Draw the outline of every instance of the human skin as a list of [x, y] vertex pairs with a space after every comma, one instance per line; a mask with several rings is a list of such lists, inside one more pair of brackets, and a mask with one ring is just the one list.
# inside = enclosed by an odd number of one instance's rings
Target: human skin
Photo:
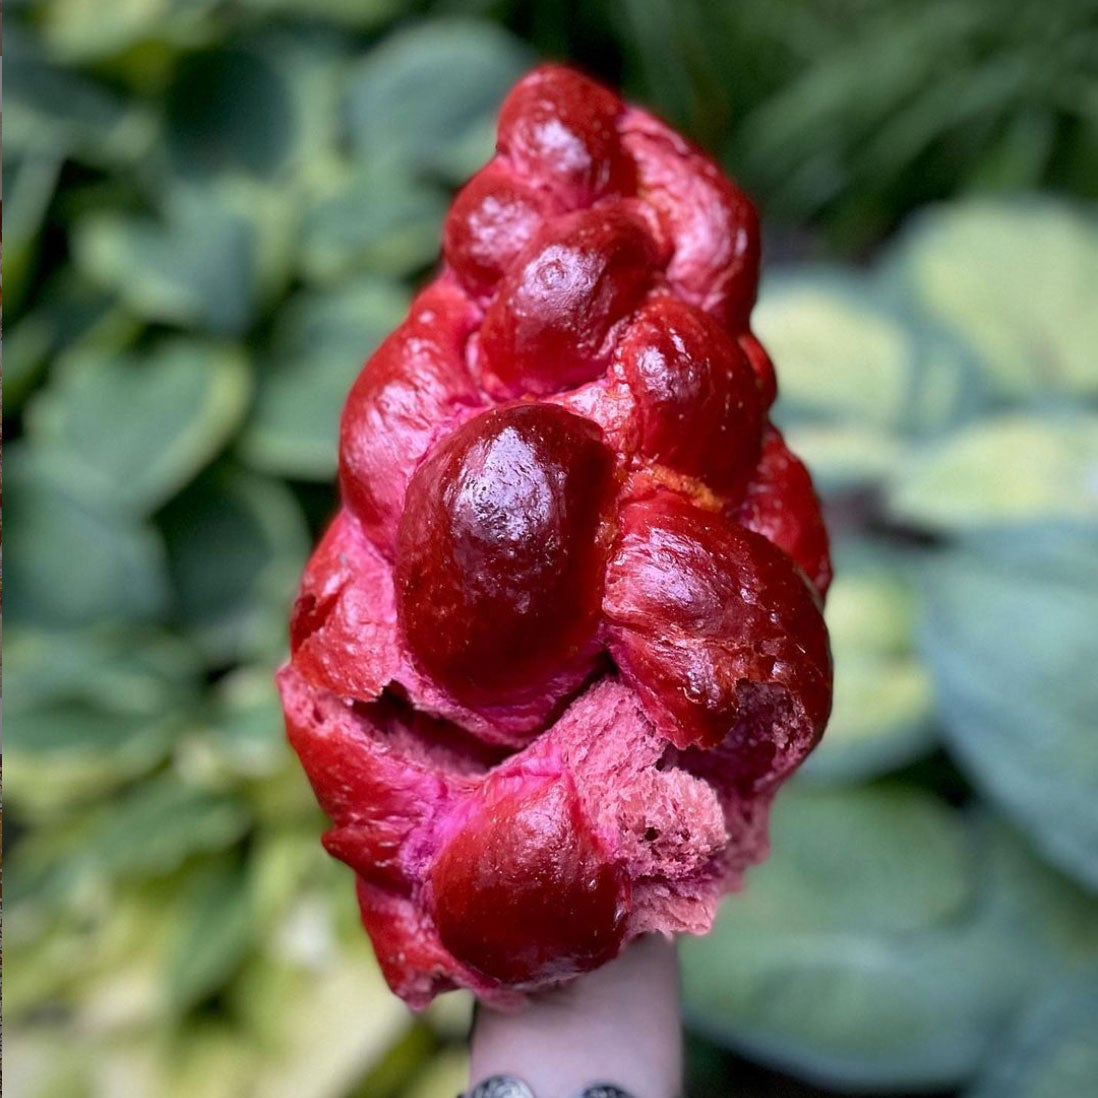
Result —
[[502, 1011], [480, 1007], [473, 1033], [470, 1066], [470, 1088], [493, 1075], [511, 1074], [525, 1081], [537, 1098], [570, 1098], [594, 1083], [612, 1083], [637, 1098], [677, 1098], [682, 1082], [682, 1041], [679, 1014], [679, 971], [675, 943], [658, 935], [647, 935], [631, 943], [618, 958], [563, 987], [531, 997], [520, 1011]]

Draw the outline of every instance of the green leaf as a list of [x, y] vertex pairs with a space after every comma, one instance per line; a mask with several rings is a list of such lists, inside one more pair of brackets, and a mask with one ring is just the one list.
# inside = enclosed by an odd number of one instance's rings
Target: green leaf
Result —
[[215, 861], [199, 870], [193, 875], [181, 900], [178, 915], [178, 933], [167, 976], [167, 995], [173, 1010], [185, 1010], [222, 987], [234, 973], [252, 947], [253, 911], [246, 874], [232, 861]]
[[28, 393], [40, 377], [50, 359], [59, 360], [67, 353], [91, 350], [115, 355], [134, 341], [140, 332], [141, 323], [119, 306], [113, 296], [90, 285], [68, 270], [44, 286], [40, 304], [5, 332], [4, 361], [4, 395], [6, 412], [10, 413], [20, 408]]
[[4, 342], [4, 391], [5, 413], [10, 414], [20, 409], [28, 393], [44, 372], [53, 341], [51, 327], [46, 317], [38, 313], [23, 318], [15, 324], [6, 326]]
[[[311, 0], [309, 10], [311, 15], [358, 29], [367, 29], [378, 25], [407, 6], [405, 0]], [[251, 8], [263, 13], [298, 15], [302, 12], [298, 0], [239, 0], [242, 7]]]
[[212, 31], [208, 17], [217, 0], [119, 0], [106, 7], [95, 0], [43, 0], [39, 5], [41, 25], [44, 41], [52, 56], [71, 64], [85, 64], [112, 58], [145, 41], [168, 42], [183, 44], [199, 40]]
[[968, 530], [1038, 521], [1098, 520], [1098, 416], [1079, 415], [1068, 418], [1044, 419], [1014, 415], [982, 421], [920, 453], [893, 479], [889, 499], [890, 510], [902, 520], [929, 529]]
[[437, 258], [446, 202], [444, 194], [434, 186], [416, 181], [389, 164], [372, 162], [339, 183], [336, 189], [318, 200], [308, 211], [303, 228], [302, 261], [304, 275], [312, 281], [336, 282], [357, 271], [403, 276], [422, 269]]
[[[215, 693], [207, 730], [211, 751], [216, 757], [217, 763], [236, 779], [268, 777], [285, 768], [289, 755], [284, 736], [284, 719], [270, 664], [239, 670], [221, 680]], [[282, 603], [283, 616], [287, 604]]]
[[895, 474], [907, 460], [907, 446], [893, 431], [871, 425], [821, 423], [799, 420], [787, 423], [779, 411], [779, 418], [783, 419], [783, 433], [788, 444], [808, 467], [819, 490], [825, 497], [854, 488], [870, 486], [887, 479]]
[[518, 41], [493, 24], [455, 19], [433, 19], [392, 35], [363, 58], [349, 85], [347, 103], [350, 136], [354, 153], [365, 162], [388, 158], [415, 170], [435, 172], [457, 183], [491, 157], [495, 114], [506, 92], [529, 63], [529, 55]]
[[978, 538], [937, 558], [927, 568], [922, 581], [925, 618], [922, 649], [933, 674], [950, 750], [979, 787], [1021, 825], [1052, 861], [1092, 887], [1098, 887], [1098, 753], [1095, 749], [1094, 715], [1098, 710], [1098, 629], [1098, 535], [1094, 530], [1037, 527]]
[[850, 790], [838, 795], [788, 790], [776, 801], [770, 861], [750, 874], [745, 893], [729, 900], [709, 936], [682, 944], [687, 1012], [696, 1029], [828, 1085], [867, 1088], [940, 1084], [967, 1070], [986, 1036], [984, 1027], [966, 1019], [989, 995], [978, 966], [961, 948], [933, 947], [934, 935], [962, 915], [973, 896], [964, 834], [949, 812], [926, 796], [907, 791]]
[[26, 623], [48, 628], [147, 621], [162, 611], [168, 596], [162, 545], [153, 530], [128, 518], [110, 515], [91, 505], [75, 483], [59, 483], [46, 473], [38, 456], [22, 445], [9, 447], [5, 462], [7, 565], [6, 615], [10, 623]]
[[934, 702], [930, 676], [915, 654], [913, 592], [897, 561], [861, 546], [835, 545], [836, 578], [829, 592], [826, 612], [835, 666], [834, 706], [825, 737], [803, 768], [803, 777], [821, 781], [848, 781], [874, 776], [907, 764], [932, 748]]
[[400, 320], [407, 309], [407, 293], [390, 283], [364, 278], [331, 293], [305, 292], [284, 306], [272, 335], [270, 365], [260, 378], [254, 413], [242, 440], [242, 452], [251, 464], [266, 471], [311, 479], [328, 480], [335, 470], [339, 415], [349, 389], [367, 357]]
[[170, 572], [176, 589], [178, 614], [211, 663], [224, 666], [248, 657], [275, 656], [284, 648], [285, 619], [309, 546], [309, 534], [295, 499], [281, 483], [236, 471], [223, 471], [201, 480], [172, 502], [161, 520], [168, 546]]
[[[5, 638], [5, 664], [12, 676], [4, 703], [9, 712], [19, 713], [58, 702], [75, 702], [83, 706], [121, 714], [152, 715], [181, 705], [191, 696], [201, 668], [194, 652], [177, 638], [156, 631], [94, 627], [86, 630], [59, 632], [12, 627]], [[37, 746], [28, 742], [28, 750]]]
[[[281, 183], [279, 187], [289, 189], [295, 202], [304, 206], [311, 206], [313, 189], [345, 163], [343, 155], [344, 133], [342, 104], [347, 75], [353, 61], [361, 55], [361, 43], [327, 23], [272, 22], [249, 36], [250, 47], [279, 73], [287, 88], [295, 121], [293, 143], [286, 166], [292, 178], [292, 184]], [[365, 11], [370, 4], [361, 0], [350, 0]]]
[[[752, 323], [779, 368], [780, 400], [778, 407], [783, 422], [798, 423], [803, 419], [842, 427], [846, 437], [858, 438], [874, 431], [887, 434], [938, 431], [968, 412], [974, 399], [964, 355], [948, 341], [913, 324], [909, 316], [865, 277], [843, 272], [810, 270], [773, 277], [766, 281]], [[883, 449], [895, 441], [883, 439]]]
[[866, 789], [807, 794], [794, 787], [776, 801], [771, 860], [751, 873], [745, 892], [728, 900], [710, 936], [682, 943], [688, 1017], [695, 1028], [735, 1048], [832, 1088], [884, 1091], [938, 1089], [970, 1077], [998, 1033], [1023, 1003], [1068, 972], [1094, 966], [1098, 958], [1098, 908], [1093, 900], [1032, 857], [1007, 830], [986, 820], [970, 834], [946, 807], [913, 790]]
[[167, 1066], [170, 1078], [159, 1098], [238, 1098], [242, 1095], [253, 1093], [252, 1084], [266, 1053], [247, 1039], [227, 1018], [214, 1020], [202, 1020], [198, 1025], [190, 1026], [176, 1034], [178, 1044]]
[[163, 220], [105, 211], [89, 213], [77, 223], [73, 243], [77, 266], [91, 281], [116, 293], [134, 312], [148, 321], [202, 329], [218, 334], [242, 334], [248, 327], [261, 300], [260, 228], [248, 211], [235, 208], [223, 189], [185, 186], [171, 188], [165, 199]]
[[25, 709], [8, 731], [5, 755], [8, 803], [19, 810], [24, 820], [47, 826], [56, 813], [94, 804], [129, 781], [147, 774], [168, 756], [183, 723], [182, 714], [172, 711], [149, 714], [102, 709], [77, 700], [64, 700]]
[[1098, 980], [1068, 982], [1051, 991], [1024, 1016], [1008, 1037], [988, 1058], [986, 1070], [967, 1098], [1077, 1098], [1091, 1091], [1098, 1076], [1098, 1046], [1093, 1037], [1098, 1030]]
[[779, 367], [782, 405], [790, 413], [834, 420], [852, 420], [860, 424], [892, 425], [900, 421], [904, 408], [914, 347], [911, 336], [897, 319], [882, 312], [872, 301], [863, 284], [834, 275], [830, 278], [794, 277], [767, 282], [753, 316], [753, 326]]
[[[57, 150], [38, 150], [23, 156], [10, 152], [3, 159], [3, 192], [5, 203], [3, 222], [4, 238], [3, 272], [7, 311], [18, 310], [27, 296], [38, 261], [38, 245], [47, 210], [53, 197], [62, 166], [62, 154]], [[12, 365], [6, 360], [6, 382], [20, 385], [27, 370], [15, 364], [15, 378], [11, 379]], [[5, 358], [10, 360], [13, 350], [8, 346]]]
[[443, 1051], [426, 1066], [425, 1070], [418, 1073], [412, 1086], [406, 1093], [408, 1098], [428, 1098], [453, 1092], [461, 1093], [469, 1078], [469, 1053], [461, 1048], [451, 1048]]
[[[234, 986], [234, 998], [250, 1029], [256, 1030], [273, 1051], [266, 1057], [254, 1091], [268, 1098], [293, 1098], [306, 1093], [317, 1098], [342, 1098], [409, 1025], [407, 1010], [386, 987], [364, 935], [356, 933], [356, 939], [322, 951], [314, 945], [306, 966], [302, 963], [301, 946], [294, 947], [294, 918], [303, 922], [295, 937], [319, 939], [331, 917], [322, 906], [302, 907], [290, 919], [281, 935], [284, 957], [261, 964]], [[370, 1026], [346, 1025], [347, 1018], [368, 1015]]]
[[1094, 310], [1092, 288], [1098, 281], [1098, 221], [1090, 213], [1050, 200], [1016, 203], [984, 201], [938, 209], [919, 218], [894, 257], [897, 278], [904, 290], [934, 318], [950, 328], [980, 353], [989, 384], [1006, 400], [1032, 399], [1043, 394], [1098, 394], [1098, 310]]
[[52, 1027], [29, 1025], [14, 1027], [9, 1024], [7, 1028], [8, 1048], [4, 1066], [10, 1093], [22, 1094], [27, 1098], [96, 1098], [92, 1075], [92, 1049], [87, 1041], [69, 1043], [65, 1056], [57, 1056], [57, 1031]]
[[[734, 920], [764, 923], [777, 918], [792, 928], [824, 928], [845, 933], [905, 934], [956, 917], [972, 899], [965, 835], [951, 812], [932, 797], [912, 790], [896, 788], [859, 788], [841, 792], [794, 790], [777, 800], [771, 830], [771, 859], [750, 873], [747, 888], [729, 904]], [[774, 902], [784, 896], [791, 898], [806, 888], [816, 890], [819, 900], [810, 906], [792, 905], [784, 910]], [[848, 856], [853, 849], [860, 851], [857, 860]]]
[[158, 21], [164, 19], [169, 0], [120, 0], [106, 8], [90, 0], [45, 0], [39, 6], [44, 40], [54, 55], [71, 62], [89, 61], [121, 51], [154, 30]]
[[267, 59], [254, 52], [236, 47], [191, 54], [178, 68], [165, 99], [169, 147], [175, 173], [184, 178], [202, 178], [214, 175], [239, 173], [259, 178], [272, 178], [286, 167], [294, 149], [298, 125], [291, 92], [278, 69]]
[[1001, 140], [990, 146], [984, 156], [975, 162], [969, 181], [969, 188], [975, 191], [994, 192], [1005, 194], [1038, 190], [1045, 176], [1055, 148], [1058, 119], [1054, 111], [1037, 106], [1018, 114], [1006, 127]]
[[175, 493], [221, 448], [241, 418], [248, 398], [249, 380], [246, 363], [240, 353], [229, 347], [182, 341], [164, 342], [147, 355], [107, 356], [89, 353], [71, 359], [52, 387], [34, 400], [27, 413], [28, 432], [38, 457], [56, 483], [102, 510], [122, 515], [147, 514]]
[[[314, 896], [318, 882], [330, 879], [331, 862], [318, 846], [311, 828], [277, 826], [259, 829], [250, 858], [250, 869], [258, 925], [264, 937], [284, 926], [287, 915], [301, 904], [303, 895]], [[241, 1004], [244, 1011], [249, 1013], [257, 1008], [267, 1017], [261, 1005], [246, 1002]]]
[[1068, 975], [1089, 971], [1098, 966], [1098, 898], [1040, 858], [1026, 837], [997, 817], [977, 817], [975, 863], [979, 868], [981, 901], [976, 911], [981, 937], [998, 944], [1004, 954], [1014, 953], [1014, 969], [1027, 966], [1033, 977], [1033, 989], [1058, 981]]
[[244, 804], [235, 797], [188, 788], [169, 774], [142, 784], [86, 816], [77, 850], [68, 849], [57, 859], [45, 865], [36, 893], [39, 898], [58, 904], [67, 902], [83, 888], [109, 885], [126, 880], [163, 877], [179, 868], [189, 856], [230, 849], [246, 831], [251, 820]]
[[192, 651], [173, 637], [147, 630], [94, 628], [67, 632], [32, 630], [12, 626], [5, 640], [5, 665], [10, 677], [5, 702], [10, 718], [6, 757], [10, 798], [26, 816], [48, 821], [50, 813], [88, 799], [99, 799], [120, 784], [148, 772], [167, 756], [197, 699], [200, 667]]
[[8, 32], [4, 134], [5, 154], [60, 159], [70, 157], [93, 166], [107, 168], [131, 165], [150, 152], [155, 135], [155, 123], [148, 109], [137, 100], [122, 100], [100, 84], [73, 71], [54, 67], [43, 61], [35, 45], [15, 29]]

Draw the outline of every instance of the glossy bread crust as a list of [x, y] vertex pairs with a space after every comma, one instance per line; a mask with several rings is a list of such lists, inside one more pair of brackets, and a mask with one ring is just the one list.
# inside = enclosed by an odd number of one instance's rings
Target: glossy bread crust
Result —
[[831, 576], [825, 528], [808, 473], [767, 420], [776, 392], [773, 365], [748, 326], [758, 280], [759, 230], [753, 205], [710, 159], [656, 119], [574, 71], [545, 65], [518, 82], [500, 110], [498, 154], [458, 193], [444, 227], [442, 269], [363, 369], [347, 397], [340, 433], [342, 508], [308, 564], [291, 619], [291, 660], [279, 676], [290, 739], [332, 824], [324, 846], [356, 872], [361, 913], [390, 986], [415, 1007], [458, 985], [502, 1005], [601, 965], [639, 933], [705, 932], [721, 898], [766, 851], [766, 822], [773, 793], [820, 739], [831, 705], [831, 661], [820, 607]]

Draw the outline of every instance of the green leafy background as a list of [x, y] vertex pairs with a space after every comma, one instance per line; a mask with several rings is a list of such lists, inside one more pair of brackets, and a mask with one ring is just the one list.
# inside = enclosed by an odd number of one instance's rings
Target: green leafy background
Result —
[[336, 417], [347, 386], [436, 260], [440, 221], [454, 187], [489, 155], [495, 107], [508, 84], [539, 56], [569, 57], [625, 88], [711, 148], [758, 198], [767, 228], [767, 273], [756, 326], [781, 366], [780, 422], [819, 478], [834, 534], [837, 575], [828, 610], [836, 658], [836, 708], [827, 739], [776, 806], [772, 857], [727, 904], [712, 935], [684, 943], [691, 1096], [952, 1093], [972, 1098], [1078, 1098], [1094, 1085], [1098, 993], [1098, 247], [1098, 6], [1092, 1], [963, 0], [611, 0], [582, 4], [496, 0], [7, 0], [4, 134], [8, 709], [6, 1081], [14, 1098], [445, 1098], [463, 1085], [468, 1000], [450, 995], [415, 1019], [385, 989], [357, 921], [348, 875], [319, 848], [320, 815], [284, 743], [270, 673], [283, 654], [285, 613], [310, 543], [332, 510]]

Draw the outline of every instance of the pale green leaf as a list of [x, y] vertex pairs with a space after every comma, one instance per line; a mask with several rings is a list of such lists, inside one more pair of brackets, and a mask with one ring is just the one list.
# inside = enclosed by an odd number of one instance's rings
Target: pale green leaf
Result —
[[124, 514], [145, 514], [161, 504], [197, 473], [224, 444], [243, 414], [249, 394], [249, 377], [244, 357], [232, 347], [180, 341], [162, 343], [150, 353], [109, 356], [90, 353], [71, 358], [53, 386], [38, 397], [28, 409], [28, 433], [51, 478], [101, 510]]
[[[376, 26], [405, 7], [405, 0], [310, 0], [310, 14], [350, 27], [366, 29]], [[242, 7], [252, 8], [261, 13], [299, 15], [301, 11], [300, 0], [239, 0]]]
[[27, 816], [48, 822], [49, 814], [89, 799], [100, 799], [110, 790], [149, 771], [167, 756], [197, 699], [199, 666], [194, 653], [176, 639], [151, 630], [93, 628], [76, 631], [42, 631], [12, 626], [5, 640], [5, 665], [9, 678], [5, 704], [10, 717], [6, 756], [9, 800]]
[[909, 762], [933, 747], [934, 700], [930, 676], [915, 653], [913, 592], [898, 562], [865, 546], [834, 545], [836, 577], [828, 593], [826, 612], [834, 662], [834, 702], [825, 737], [804, 766], [804, 777], [822, 781], [847, 781], [879, 774]]
[[150, 620], [164, 609], [168, 593], [163, 548], [159, 537], [150, 528], [129, 518], [112, 516], [91, 505], [75, 483], [61, 484], [46, 474], [37, 455], [23, 446], [9, 447], [5, 462], [7, 588], [5, 592], [5, 611], [9, 622], [52, 628]]
[[14, 674], [5, 699], [6, 709], [16, 713], [59, 701], [71, 701], [116, 712], [144, 715], [160, 712], [165, 706], [178, 705], [190, 695], [201, 668], [193, 650], [178, 639], [158, 631], [100, 628], [61, 632], [12, 627], [5, 639], [5, 667]]
[[880, 482], [889, 478], [902, 468], [907, 458], [907, 446], [895, 432], [868, 424], [832, 424], [794, 419], [784, 427], [784, 436], [788, 444], [805, 463], [824, 495]]
[[177, 1034], [177, 1043], [166, 1065], [169, 1077], [159, 1098], [237, 1098], [255, 1093], [252, 1086], [263, 1056], [263, 1051], [250, 1042], [228, 1019], [219, 1018], [188, 1027]]
[[[222, 764], [236, 777], [267, 777], [285, 767], [290, 754], [284, 735], [284, 719], [270, 664], [238, 670], [221, 681], [213, 699], [214, 705], [209, 720], [208, 732], [211, 748]], [[281, 608], [284, 614], [287, 603]]]
[[[44, 286], [40, 303], [4, 333], [4, 398], [6, 411], [10, 413], [18, 409], [51, 360], [62, 361], [65, 355], [89, 350], [112, 354], [119, 353], [136, 339], [141, 329], [141, 323], [118, 304], [113, 295], [90, 285], [72, 271], [67, 271]], [[5, 241], [5, 272], [7, 272], [11, 245]]]
[[[314, 203], [314, 191], [345, 164], [342, 105], [347, 74], [355, 59], [361, 55], [360, 42], [330, 24], [294, 22], [270, 22], [249, 36], [249, 44], [267, 63], [277, 69], [290, 97], [291, 111], [296, 122], [286, 166], [291, 182], [279, 181], [279, 190], [287, 194], [302, 212]], [[365, 11], [369, 6], [368, 0], [349, 0]], [[285, 6], [296, 10], [296, 0], [288, 0]], [[248, 0], [254, 4], [262, 4], [265, 0]]]
[[428, 1067], [419, 1075], [407, 1093], [407, 1098], [436, 1098], [440, 1095], [448, 1095], [452, 1093], [460, 1093], [469, 1081], [469, 1053], [459, 1048], [450, 1048], [432, 1060]]
[[168, 711], [153, 716], [94, 708], [76, 701], [50, 703], [20, 712], [14, 723], [9, 725], [5, 747], [5, 769], [7, 802], [21, 813], [23, 819], [45, 827], [57, 813], [93, 805], [125, 783], [144, 776], [167, 757], [184, 722], [180, 713]]
[[[265, 972], [252, 974], [251, 995], [267, 996], [273, 1052], [266, 1059], [255, 1087], [266, 1098], [297, 1098], [305, 1092], [313, 1098], [341, 1098], [410, 1023], [405, 1006], [387, 989], [364, 937], [353, 947], [346, 945], [337, 953], [313, 963], [312, 970], [273, 965]], [[347, 1018], [370, 1018], [370, 1025], [347, 1025]], [[255, 1009], [264, 1009], [264, 1004], [256, 1002]]]
[[1098, 520], [1098, 415], [1040, 419], [1015, 415], [984, 420], [916, 454], [892, 480], [889, 501], [890, 510], [903, 521], [930, 529], [966, 530], [1039, 521]]
[[215, 794], [187, 788], [170, 776], [148, 781], [89, 815], [88, 829], [79, 850], [70, 852], [52, 871], [51, 880], [59, 898], [71, 894], [70, 890], [87, 882], [109, 882], [113, 880], [163, 876], [177, 869], [189, 856], [228, 849], [246, 832], [250, 819], [244, 803], [231, 795]]
[[53, 59], [73, 66], [107, 62], [141, 50], [166, 45], [183, 48], [202, 44], [218, 31], [213, 16], [220, 0], [117, 0], [106, 6], [97, 0], [38, 0], [39, 22], [44, 45]]
[[[776, 800], [770, 860], [749, 874], [746, 890], [728, 901], [708, 937], [682, 943], [688, 1017], [701, 1031], [812, 1078], [857, 1087], [924, 1085], [952, 1078], [970, 1065], [984, 1032], [983, 1020], [959, 1023], [970, 1004], [975, 1014], [992, 991], [977, 978], [981, 965], [957, 946], [933, 946], [935, 933], [960, 917], [972, 900], [973, 884], [964, 833], [949, 811], [926, 796], [910, 791], [852, 791], [809, 794], [793, 789]], [[941, 1025], [940, 1014], [951, 1003], [950, 1025]]]
[[4, 1060], [4, 1078], [10, 1094], [21, 1095], [25, 1098], [98, 1098], [92, 1086], [91, 1051], [85, 1042], [84, 1046], [69, 1045], [64, 1056], [57, 1055], [57, 1031], [55, 1027], [36, 1025], [13, 1026], [9, 1024], [5, 1026], [7, 1041]]
[[4, 135], [5, 153], [58, 159], [70, 157], [97, 167], [113, 167], [132, 164], [150, 152], [155, 135], [155, 123], [147, 107], [136, 99], [123, 100], [100, 84], [72, 70], [53, 67], [40, 58], [34, 44], [13, 28], [8, 34], [5, 71]]
[[1068, 973], [1098, 962], [1098, 909], [1094, 901], [1026, 853], [1009, 831], [985, 825], [969, 836], [955, 814], [916, 791], [849, 790], [807, 797], [794, 788], [777, 799], [771, 860], [750, 874], [745, 892], [728, 900], [710, 936], [683, 945], [688, 1017], [697, 1029], [741, 1051], [840, 1090], [939, 1090], [971, 1076], [1006, 1023], [1033, 996]]
[[[4, 289], [8, 311], [17, 310], [27, 295], [38, 261], [39, 242], [44, 221], [58, 181], [63, 161], [63, 150], [59, 148], [41, 148], [20, 156], [12, 150], [11, 141], [3, 160], [3, 188], [4, 204], [3, 227], [4, 240], [3, 265]], [[5, 349], [6, 383], [23, 384], [28, 368], [19, 361], [27, 355], [26, 349], [16, 350], [15, 378], [9, 377], [14, 370], [10, 362], [13, 352], [8, 345]]]
[[933, 317], [970, 343], [981, 355], [989, 384], [1006, 399], [1023, 399], [1054, 393], [1098, 394], [1098, 309], [1094, 308], [1093, 288], [1098, 282], [1098, 221], [1088, 212], [1049, 200], [1016, 203], [983, 201], [944, 207], [926, 214], [916, 223], [895, 259], [898, 277], [906, 292]]
[[864, 283], [834, 275], [829, 277], [778, 277], [765, 285], [751, 322], [777, 366], [780, 383], [780, 408], [790, 416], [802, 415], [854, 423], [859, 427], [893, 427], [901, 421], [910, 389], [910, 377], [917, 351], [913, 337], [898, 317], [881, 309], [871, 298]]

